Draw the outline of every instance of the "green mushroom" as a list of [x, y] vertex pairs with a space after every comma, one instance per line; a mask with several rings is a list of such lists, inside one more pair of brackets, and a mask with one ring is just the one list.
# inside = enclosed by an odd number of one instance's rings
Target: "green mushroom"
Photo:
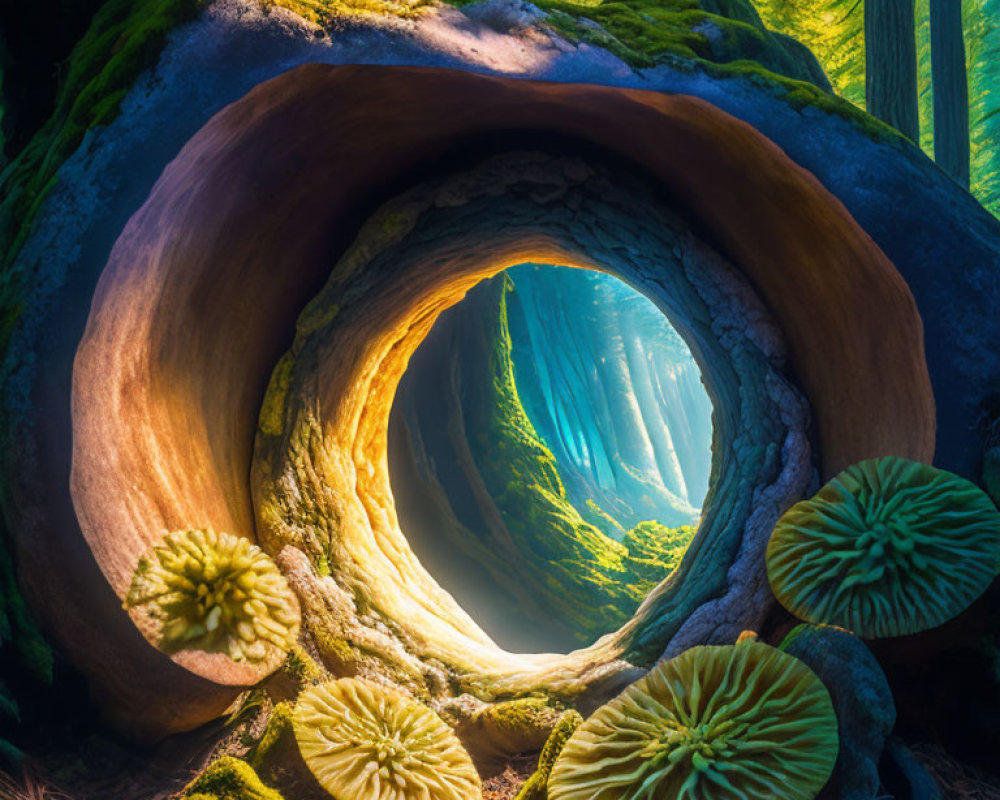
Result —
[[749, 638], [733, 646], [698, 646], [671, 660], [665, 661], [587, 719], [569, 739], [556, 761], [547, 785], [550, 800], [812, 800], [829, 779], [838, 753], [837, 721], [829, 694], [815, 674], [798, 659]]
[[242, 538], [208, 529], [184, 529], [167, 534], [162, 541], [142, 556], [134, 573], [124, 607], [144, 611], [158, 628], [158, 647], [168, 653], [189, 650], [224, 653], [235, 661], [256, 664], [281, 660], [296, 641], [300, 622], [298, 602], [276, 565], [261, 549]]
[[304, 761], [320, 785], [336, 800], [482, 800], [481, 782], [470, 757], [450, 727], [429, 708], [393, 690], [364, 680], [345, 678], [314, 686], [301, 695], [293, 713], [294, 735]]
[[971, 605], [992, 582], [1000, 552], [1000, 515], [987, 494], [966, 479], [930, 466], [894, 456], [859, 462], [840, 473], [810, 499], [796, 504], [778, 521], [767, 547], [767, 573], [774, 594], [784, 607], [805, 621], [842, 627], [865, 639], [913, 634], [942, 624]]

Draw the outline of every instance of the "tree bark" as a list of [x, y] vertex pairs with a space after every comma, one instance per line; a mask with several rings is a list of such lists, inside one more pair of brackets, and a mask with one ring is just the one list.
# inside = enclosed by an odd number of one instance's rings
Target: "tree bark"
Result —
[[868, 111], [896, 129], [915, 142], [919, 142], [919, 127], [914, 0], [865, 0], [866, 89]]
[[931, 53], [934, 108], [934, 153], [937, 164], [963, 187], [968, 188], [970, 184], [970, 148], [968, 82], [962, 20], [961, 0], [930, 0]]

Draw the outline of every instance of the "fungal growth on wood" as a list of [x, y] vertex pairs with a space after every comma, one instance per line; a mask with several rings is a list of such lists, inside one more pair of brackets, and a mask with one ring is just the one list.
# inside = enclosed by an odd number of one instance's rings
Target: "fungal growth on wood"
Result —
[[295, 643], [299, 628], [299, 605], [276, 565], [261, 549], [242, 538], [208, 529], [185, 529], [170, 533], [139, 560], [125, 604], [126, 608], [142, 609], [159, 629], [158, 646], [167, 653], [185, 650], [226, 653], [233, 661], [251, 663], [278, 662]]
[[308, 690], [300, 698], [294, 713], [293, 724], [301, 755], [321, 786], [337, 800], [480, 800], [481, 783], [471, 760], [448, 725], [430, 709], [390, 689], [365, 681], [351, 678], [331, 681]]
[[866, 638], [890, 637], [910, 634], [936, 627], [963, 611], [984, 592], [994, 578], [1000, 545], [1000, 515], [988, 495], [968, 480], [925, 464], [894, 457], [866, 460], [841, 472], [812, 498], [794, 505], [778, 522], [767, 548], [768, 578], [779, 601], [790, 611], [805, 621], [838, 625]]
[[556, 762], [547, 786], [550, 800], [655, 800], [662, 797], [683, 800], [811, 800], [830, 777], [838, 750], [837, 722], [830, 696], [815, 674], [799, 660], [749, 638], [733, 646], [700, 646], [664, 662], [590, 717], [569, 739]]

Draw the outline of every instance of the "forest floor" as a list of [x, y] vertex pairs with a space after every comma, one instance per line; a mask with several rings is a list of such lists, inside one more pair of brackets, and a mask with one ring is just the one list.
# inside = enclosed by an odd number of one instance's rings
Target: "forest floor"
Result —
[[986, 773], [973, 767], [962, 764], [954, 760], [940, 748], [930, 744], [918, 744], [911, 747], [912, 753], [929, 772], [942, 791], [943, 796], [951, 800], [1000, 800], [1000, 778]]
[[538, 753], [518, 757], [508, 764], [505, 770], [500, 774], [484, 781], [483, 790], [483, 800], [513, 800], [523, 783], [529, 778], [536, 768], [538, 760]]
[[[82, 741], [79, 752], [68, 755], [28, 760], [26, 775], [16, 780], [0, 771], [0, 800], [145, 800], [166, 800], [184, 786], [198, 767], [218, 751], [218, 730], [214, 747], [211, 736], [185, 742], [186, 747], [166, 747], [144, 758], [104, 742], [97, 743], [92, 739]], [[954, 760], [939, 747], [928, 744], [915, 744], [911, 749], [915, 757], [930, 773], [948, 800], [1000, 800], [1000, 778]], [[512, 800], [536, 767], [538, 753], [517, 757], [500, 773], [485, 780], [483, 786], [483, 800]], [[89, 762], [88, 774], [55, 780], [53, 774], [64, 771], [67, 760]]]

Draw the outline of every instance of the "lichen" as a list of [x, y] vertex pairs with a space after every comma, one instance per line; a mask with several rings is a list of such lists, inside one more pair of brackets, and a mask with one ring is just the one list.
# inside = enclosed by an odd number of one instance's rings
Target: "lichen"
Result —
[[293, 718], [294, 731], [304, 760], [320, 784], [337, 800], [418, 800], [481, 800], [481, 783], [469, 757], [450, 728], [430, 709], [394, 691], [369, 682], [348, 678], [328, 682], [309, 690], [300, 697]]
[[228, 755], [211, 762], [183, 791], [180, 797], [186, 800], [200, 800], [205, 797], [214, 800], [282, 800], [281, 795], [263, 783], [248, 763]]
[[143, 610], [159, 627], [158, 647], [170, 653], [186, 649], [224, 653], [237, 662], [259, 663], [278, 659], [295, 643], [299, 627], [298, 604], [278, 568], [262, 550], [244, 539], [209, 529], [186, 529], [170, 533], [139, 560], [125, 604], [126, 608]]
[[767, 549], [767, 573], [776, 598], [790, 611], [803, 620], [840, 626], [864, 638], [887, 637], [911, 634], [940, 625], [969, 606], [992, 583], [1000, 550], [1000, 516], [989, 497], [969, 480], [933, 467], [897, 457], [866, 460], [841, 472], [809, 500], [796, 504], [778, 521]]
[[274, 706], [269, 716], [263, 733], [247, 755], [246, 760], [261, 779], [271, 785], [286, 786], [293, 784], [307, 772], [298, 753], [298, 748], [295, 738], [293, 724], [294, 706], [289, 702], [281, 702]]
[[490, 705], [476, 713], [473, 720], [487, 724], [499, 731], [511, 733], [529, 733], [542, 729], [550, 729], [553, 717], [559, 713], [545, 699], [537, 697], [526, 697]]
[[277, 436], [281, 434], [283, 426], [285, 406], [285, 400], [290, 384], [291, 376], [294, 366], [294, 358], [291, 353], [286, 353], [279, 361], [272, 374], [260, 411], [258, 425], [262, 433], [272, 436]]
[[282, 739], [292, 733], [293, 706], [287, 702], [283, 702], [274, 706], [267, 722], [264, 732], [249, 758], [250, 766], [257, 771], [266, 762]]
[[554, 764], [566, 743], [583, 721], [583, 717], [577, 711], [570, 709], [562, 714], [547, 740], [541, 752], [536, 770], [522, 786], [514, 800], [547, 800], [547, 784]]
[[831, 774], [838, 750], [837, 721], [829, 694], [811, 670], [795, 658], [751, 639], [735, 645], [697, 647], [662, 663], [585, 721], [567, 741], [553, 768], [548, 785], [549, 800], [653, 800], [660, 797], [687, 800], [810, 800], [821, 790]]
[[300, 691], [321, 680], [323, 676], [323, 670], [309, 654], [301, 646], [295, 645], [288, 650], [282, 670], [287, 675], [295, 682]]
[[351, 674], [357, 661], [357, 655], [349, 642], [344, 639], [331, 636], [319, 625], [311, 626], [314, 637], [323, 662], [336, 672], [340, 674]]

